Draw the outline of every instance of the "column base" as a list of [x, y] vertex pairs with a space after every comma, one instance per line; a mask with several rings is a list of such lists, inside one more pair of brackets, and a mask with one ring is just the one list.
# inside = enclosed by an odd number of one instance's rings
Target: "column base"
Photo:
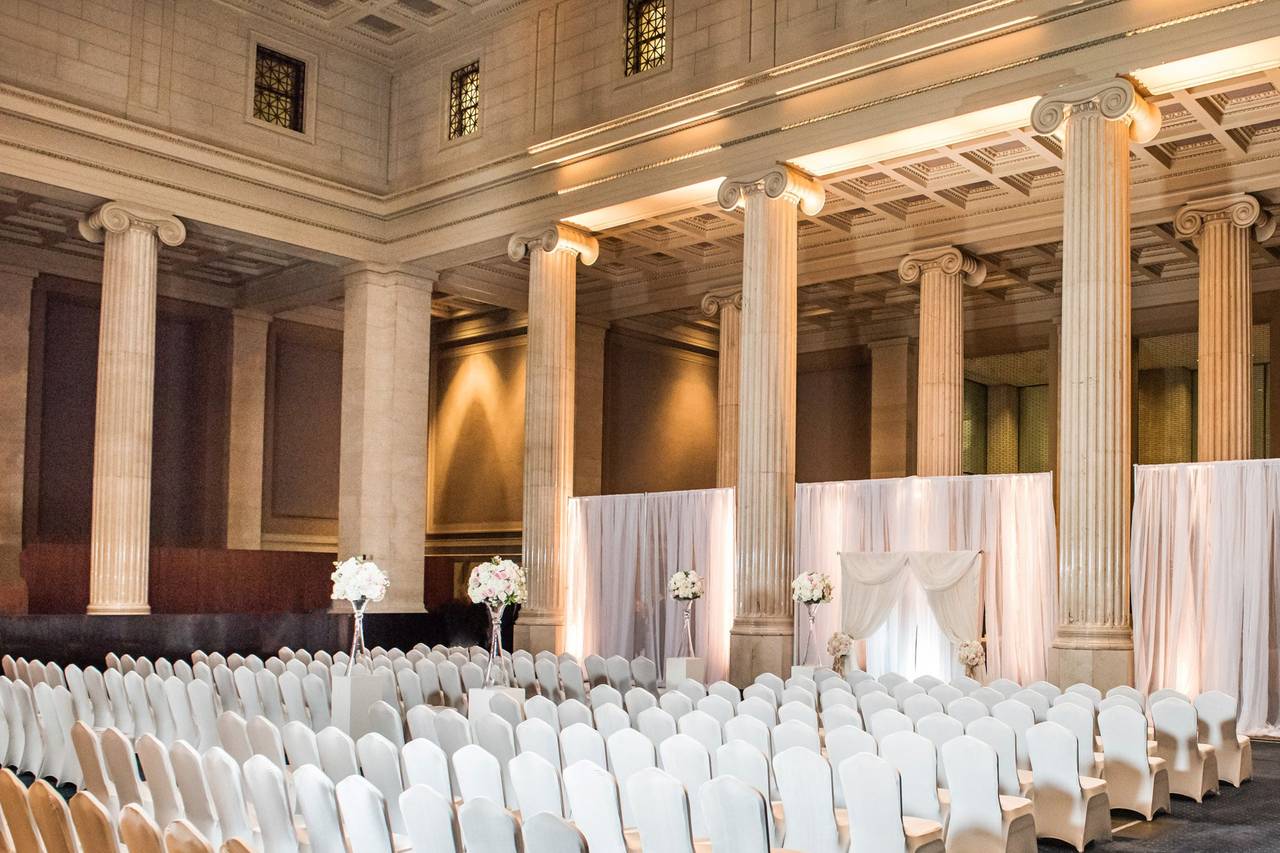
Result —
[[151, 610], [148, 604], [91, 604], [87, 607], [86, 614], [92, 616], [131, 615], [150, 615]]
[[1050, 657], [1050, 680], [1061, 687], [1080, 682], [1092, 685], [1104, 693], [1112, 687], [1133, 684], [1134, 654], [1132, 649], [1071, 648], [1055, 646]]
[[757, 676], [766, 672], [771, 672], [785, 679], [789, 673], [793, 657], [793, 630], [778, 628], [771, 631], [753, 627], [743, 631], [736, 624], [730, 635], [729, 679], [735, 686], [744, 687], [752, 683]]
[[565, 627], [563, 623], [556, 623], [537, 621], [526, 622], [522, 616], [513, 626], [513, 644], [516, 649], [522, 649], [534, 654], [543, 651], [549, 651], [558, 655], [564, 651]]

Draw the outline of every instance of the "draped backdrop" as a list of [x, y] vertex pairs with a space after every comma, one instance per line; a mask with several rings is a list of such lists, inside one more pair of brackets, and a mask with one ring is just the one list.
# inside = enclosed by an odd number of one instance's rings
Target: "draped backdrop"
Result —
[[670, 599], [667, 581], [676, 570], [694, 569], [703, 577], [704, 595], [694, 606], [693, 633], [696, 653], [706, 660], [708, 680], [727, 678], [729, 636], [733, 612], [734, 490], [720, 489], [572, 498], [570, 502], [570, 565], [567, 604], [566, 649], [580, 656], [589, 653], [633, 657], [644, 654], [664, 667], [666, 657], [677, 655], [682, 627], [681, 606]]
[[1136, 466], [1131, 551], [1136, 687], [1144, 691], [1170, 687], [1193, 695], [1213, 688], [1239, 698], [1239, 731], [1280, 735], [1280, 665], [1277, 661], [1277, 637], [1280, 627], [1276, 590], [1280, 577], [1280, 459], [1231, 462]]
[[[981, 551], [982, 597], [985, 601], [986, 671], [992, 677], [1009, 677], [1024, 683], [1044, 678], [1056, 614], [1056, 534], [1050, 473], [889, 479], [797, 485], [796, 571], [822, 571], [833, 578], [834, 602], [819, 609], [817, 637], [824, 653], [826, 640], [841, 627], [842, 575], [840, 553], [858, 552]], [[886, 619], [865, 642], [866, 667], [873, 672], [894, 671], [909, 676], [962, 674], [951, 643], [932, 611], [924, 585], [904, 582]], [[798, 647], [807, 631], [803, 609], [797, 612], [796, 638]]]

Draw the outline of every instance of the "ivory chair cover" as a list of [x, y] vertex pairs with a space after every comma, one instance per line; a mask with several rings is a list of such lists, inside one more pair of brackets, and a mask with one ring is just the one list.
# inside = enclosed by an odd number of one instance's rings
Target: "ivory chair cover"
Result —
[[[565, 767], [564, 783], [574, 823], [587, 839], [590, 850], [594, 853], [638, 853], [641, 848], [638, 837], [624, 834], [618, 788], [614, 777], [601, 767], [591, 762], [584, 761]], [[647, 770], [636, 775], [643, 775]]]
[[951, 701], [946, 707], [946, 713], [960, 722], [966, 727], [975, 720], [984, 717], [990, 716], [990, 708], [977, 699], [968, 696], [964, 696]]
[[871, 754], [862, 753], [848, 759], [840, 765], [840, 773], [850, 798], [851, 853], [944, 853], [942, 826], [934, 821], [924, 820], [904, 814], [898, 773], [889, 761]]
[[831, 769], [826, 759], [816, 752], [802, 748], [792, 748], [775, 755], [773, 765], [787, 818], [785, 841], [786, 847], [811, 853], [846, 853], [849, 843], [849, 829], [845, 811], [835, 812]]
[[1136, 812], [1151, 820], [1158, 811], [1171, 811], [1171, 806], [1167, 762], [1162, 758], [1149, 756], [1146, 717], [1126, 705], [1105, 708], [1099, 715], [1098, 720], [1104, 754], [1103, 777], [1107, 783], [1108, 796], [1113, 809], [1124, 809]]
[[462, 838], [454, 803], [433, 789], [420, 785], [413, 785], [400, 795], [400, 808], [406, 819], [408, 837], [414, 850], [429, 850], [435, 853], [463, 853]]
[[719, 774], [716, 778], [732, 777], [746, 784], [759, 793], [767, 804], [766, 821], [769, 835], [774, 845], [780, 845], [785, 834], [785, 819], [781, 802], [775, 800], [772, 790], [771, 773], [769, 762], [764, 753], [745, 741], [731, 740], [718, 749], [716, 758]]
[[[336, 795], [341, 822], [351, 850], [363, 853], [393, 853], [393, 837], [386, 818], [386, 807], [381, 795], [374, 785], [359, 775], [347, 777], [336, 785]], [[487, 800], [480, 800], [496, 809], [500, 813], [504, 813], [502, 807]]]
[[510, 760], [508, 769], [516, 795], [521, 806], [520, 812], [523, 820], [544, 812], [564, 817], [565, 811], [559, 774], [556, 769], [545, 759], [533, 752], [524, 752]]
[[[129, 853], [164, 853], [163, 839], [159, 828], [154, 820], [137, 804], [129, 804], [122, 809], [120, 820], [120, 836]], [[41, 848], [31, 848], [36, 851]]]
[[266, 757], [257, 755], [245, 763], [243, 770], [246, 785], [251, 797], [258, 822], [264, 853], [296, 853], [300, 850], [294, 829], [291, 809], [284, 776], [280, 769]]
[[632, 813], [628, 793], [628, 787], [631, 777], [640, 770], [657, 766], [657, 754], [654, 744], [644, 735], [632, 729], [625, 729], [612, 734], [605, 743], [609, 766], [619, 786], [624, 825], [633, 828], [636, 824], [636, 816]]
[[461, 800], [465, 803], [481, 798], [486, 798], [501, 806], [505, 806], [505, 797], [501, 770], [497, 758], [476, 744], [468, 744], [454, 754], [452, 762], [457, 780], [457, 787]]
[[1197, 696], [1194, 702], [1198, 720], [1199, 739], [1214, 748], [1218, 769], [1219, 779], [1238, 787], [1252, 776], [1252, 755], [1251, 742], [1248, 737], [1236, 734], [1237, 704], [1233, 698], [1220, 691], [1208, 691]]
[[188, 743], [179, 740], [170, 749], [170, 760], [173, 768], [174, 778], [182, 800], [186, 820], [192, 824], [210, 844], [215, 846], [221, 843], [221, 833], [213, 806], [213, 801], [199, 753]]
[[947, 814], [949, 810], [949, 797], [942, 797], [937, 783], [938, 769], [937, 749], [933, 743], [921, 735], [907, 730], [890, 734], [879, 743], [879, 757], [888, 762], [897, 772], [900, 780], [901, 814], [931, 821], [943, 827], [947, 826]]
[[825, 736], [828, 759], [833, 770], [833, 783], [834, 803], [837, 808], [847, 807], [847, 796], [839, 770], [845, 760], [860, 753], [878, 754], [878, 746], [875, 739], [868, 733], [855, 726], [846, 726], [837, 728], [828, 728]]
[[604, 741], [599, 732], [587, 724], [577, 723], [561, 731], [560, 738], [563, 766], [567, 768], [580, 761], [588, 761], [607, 770], [607, 758]]
[[[656, 768], [650, 768], [637, 773], [632, 782], [633, 811], [639, 818], [639, 834], [644, 850], [668, 853], [695, 853], [688, 799], [684, 788], [676, 778]], [[699, 845], [701, 853], [709, 853], [709, 845]], [[594, 844], [590, 849], [595, 853]]]
[[1071, 703], [1063, 703], [1049, 709], [1048, 721], [1061, 725], [1073, 734], [1077, 745], [1079, 774], [1083, 777], [1103, 778], [1102, 770], [1104, 759], [1103, 755], [1094, 751], [1096, 740], [1095, 734], [1096, 730], [1095, 718], [1092, 707], [1087, 710]]
[[952, 783], [947, 842], [948, 853], [989, 853], [994, 850], [1009, 853], [1033, 853], [1037, 850], [1036, 825], [1031, 801], [1022, 798], [999, 795], [995, 752], [982, 741], [966, 735], [947, 742], [941, 749], [948, 776]]
[[932, 744], [936, 753], [936, 783], [939, 788], [947, 788], [948, 784], [940, 752], [941, 746], [948, 741], [965, 734], [965, 730], [960, 721], [941, 713], [933, 713], [917, 721], [916, 726], [916, 732]]
[[[681, 734], [664, 741], [659, 749], [663, 769], [683, 785], [687, 795], [687, 805], [694, 837], [702, 838], [708, 835], [701, 805], [701, 789], [713, 776], [711, 753], [703, 743], [687, 735]], [[637, 824], [643, 826], [643, 816], [635, 812]]]
[[643, 710], [638, 717], [638, 728], [657, 748], [665, 738], [674, 736], [677, 732], [677, 724], [671, 714], [659, 707], [655, 707]]
[[1012, 728], [1005, 723], [993, 717], [981, 717], [970, 722], [964, 733], [985, 743], [996, 753], [999, 794], [1006, 796], [1015, 796], [1030, 799], [1034, 798], [1033, 776], [1030, 770], [1018, 770], [1016, 752], [1016, 737]]
[[[357, 752], [363, 776], [377, 787], [385, 802], [393, 833], [404, 834], [404, 819], [399, 807], [399, 796], [404, 788], [399, 749], [389, 740], [376, 732], [368, 732], [357, 741]], [[486, 715], [486, 719], [498, 719], [490, 715]]]
[[1026, 733], [1036, 788], [1034, 807], [1037, 836], [1061, 839], [1081, 851], [1092, 841], [1107, 841], [1111, 839], [1110, 807], [1105, 780], [1079, 775], [1078, 752], [1075, 734], [1057, 722], [1044, 722], [1034, 726]]
[[202, 763], [212, 796], [215, 810], [224, 840], [239, 838], [250, 844], [254, 841], [255, 835], [252, 829], [244, 796], [244, 783], [239, 766], [231, 756], [218, 746], [202, 755]]
[[712, 849], [745, 853], [770, 853], [771, 839], [768, 816], [770, 811], [764, 796], [756, 789], [735, 777], [722, 775], [710, 781], [703, 789], [703, 803]]
[[345, 845], [338, 815], [335, 785], [319, 767], [314, 765], [306, 765], [298, 768], [293, 774], [292, 782], [296, 791], [298, 808], [307, 832], [308, 845], [310, 853], [345, 853]]
[[329, 726], [317, 734], [317, 743], [320, 759], [320, 766], [335, 784], [352, 775], [360, 773], [355, 746], [349, 735], [335, 727]]
[[1198, 727], [1195, 707], [1179, 698], [1168, 698], [1153, 702], [1150, 708], [1156, 743], [1155, 754], [1167, 762], [1170, 792], [1202, 802], [1205, 794], [1218, 792], [1219, 784], [1215, 750], [1213, 746], [1198, 742]]
[[578, 829], [564, 819], [549, 813], [541, 813], [529, 818], [523, 817], [521, 822], [524, 853], [588, 853], [587, 841]]

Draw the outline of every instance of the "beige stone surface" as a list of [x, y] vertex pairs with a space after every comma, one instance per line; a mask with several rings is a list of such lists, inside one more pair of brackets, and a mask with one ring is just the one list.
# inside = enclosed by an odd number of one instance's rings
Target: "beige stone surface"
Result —
[[26, 585], [21, 575], [19, 558], [23, 547], [23, 507], [25, 466], [29, 336], [32, 286], [37, 273], [33, 270], [0, 265], [0, 397], [7, 402], [0, 409], [0, 613], [24, 613], [27, 607]]
[[716, 486], [731, 487], [736, 485], [738, 472], [739, 392], [741, 373], [741, 348], [740, 343], [742, 299], [741, 290], [731, 294], [709, 294], [703, 298], [701, 305], [702, 313], [709, 317], [719, 316], [718, 350], [717, 415], [718, 440], [717, 444]]
[[426, 511], [426, 468], [432, 281], [398, 269], [361, 265], [345, 271], [342, 414], [339, 501], [339, 560], [360, 553], [375, 561], [392, 582], [386, 598], [370, 607], [380, 612], [423, 612]]
[[231, 325], [230, 402], [228, 448], [227, 521], [226, 541], [228, 548], [257, 550], [262, 547], [263, 509], [263, 484], [265, 409], [269, 317], [245, 311], [234, 311]]
[[573, 495], [597, 495], [601, 493], [604, 443], [605, 369], [605, 346], [606, 328], [598, 324], [578, 322], [576, 326], [575, 357], [574, 444]]
[[914, 438], [916, 427], [916, 348], [911, 339], [903, 337], [874, 342], [870, 346], [871, 357], [870, 476], [874, 478], [902, 477], [914, 473]]

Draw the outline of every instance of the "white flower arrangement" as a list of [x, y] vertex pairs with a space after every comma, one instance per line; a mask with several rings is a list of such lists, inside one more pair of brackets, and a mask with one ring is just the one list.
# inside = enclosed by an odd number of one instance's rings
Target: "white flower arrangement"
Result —
[[985, 649], [981, 640], [972, 640], [960, 643], [957, 648], [957, 659], [971, 671], [985, 663]]
[[361, 555], [350, 557], [343, 561], [334, 563], [335, 571], [330, 575], [333, 582], [331, 599], [348, 601], [354, 603], [364, 600], [376, 602], [382, 600], [389, 585], [389, 580], [386, 575], [374, 562]]
[[669, 581], [669, 590], [673, 599], [681, 601], [692, 601], [701, 598], [703, 594], [702, 579], [695, 570], [682, 571], [674, 572]]
[[482, 603], [492, 607], [523, 604], [527, 601], [528, 593], [526, 572], [512, 560], [505, 560], [495, 555], [491, 560], [478, 565], [472, 570], [468, 583], [467, 595], [473, 603]]
[[804, 572], [792, 581], [792, 598], [798, 603], [809, 605], [825, 604], [831, 600], [833, 592], [831, 579], [828, 575], [816, 572]]
[[854, 641], [848, 634], [841, 632], [835, 632], [830, 636], [827, 646], [827, 653], [835, 659], [846, 657], [851, 653]]

